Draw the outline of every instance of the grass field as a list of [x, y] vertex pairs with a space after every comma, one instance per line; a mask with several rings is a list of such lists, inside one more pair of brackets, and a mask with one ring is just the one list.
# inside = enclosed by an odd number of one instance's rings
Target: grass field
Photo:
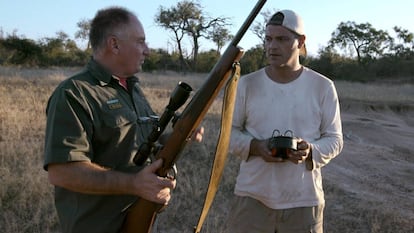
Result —
[[[59, 82], [77, 70], [75, 69], [21, 69], [0, 67], [0, 228], [0, 232], [9, 233], [38, 233], [59, 232], [58, 221], [53, 202], [53, 187], [48, 183], [47, 174], [42, 168], [45, 121], [45, 109], [48, 97]], [[178, 185], [171, 204], [164, 212], [159, 214], [154, 232], [192, 232], [192, 227], [196, 224], [203, 202], [219, 128], [221, 105], [219, 97], [201, 124], [206, 128], [204, 140], [201, 144], [192, 144], [185, 148], [177, 165], [179, 170]], [[400, 219], [400, 215], [394, 216], [385, 209], [381, 211], [361, 211], [356, 202], [342, 209], [331, 208], [327, 202], [325, 227], [327, 232], [409, 232], [413, 227], [411, 219]], [[337, 85], [340, 98], [366, 100], [384, 102], [409, 102], [414, 100], [413, 87], [412, 83], [392, 85], [386, 83], [370, 84], [352, 83], [338, 80]], [[179, 81], [185, 81], [196, 89], [202, 85], [206, 75], [182, 75], [174, 73], [142, 73], [141, 79], [144, 90], [155, 111], [161, 113], [166, 105], [171, 91]], [[238, 165], [237, 159], [229, 158], [220, 188], [203, 229], [205, 233], [218, 233], [228, 212], [228, 204], [231, 198]], [[333, 179], [324, 182], [327, 201], [341, 202], [343, 197], [352, 195], [345, 190], [337, 188]], [[413, 190], [407, 190], [407, 195], [413, 195]]]

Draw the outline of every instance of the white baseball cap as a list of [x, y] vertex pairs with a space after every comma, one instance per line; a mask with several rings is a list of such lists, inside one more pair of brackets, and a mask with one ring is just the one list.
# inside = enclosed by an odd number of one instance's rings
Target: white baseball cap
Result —
[[[279, 25], [284, 27], [289, 30], [298, 35], [305, 35], [304, 28], [303, 20], [302, 19], [298, 14], [291, 10], [283, 10], [276, 12], [270, 19], [266, 25]], [[306, 47], [304, 44], [301, 50], [301, 55], [306, 56]]]

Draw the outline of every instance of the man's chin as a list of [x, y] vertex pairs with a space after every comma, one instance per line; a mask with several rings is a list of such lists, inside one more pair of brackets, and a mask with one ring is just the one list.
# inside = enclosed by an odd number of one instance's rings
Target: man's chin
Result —
[[283, 62], [279, 61], [281, 60], [270, 59], [269, 58], [268, 63], [270, 66], [274, 66], [278, 67], [283, 65]]

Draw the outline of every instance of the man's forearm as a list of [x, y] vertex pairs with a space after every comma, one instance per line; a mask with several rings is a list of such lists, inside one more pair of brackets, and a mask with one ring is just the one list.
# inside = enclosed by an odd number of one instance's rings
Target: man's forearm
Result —
[[53, 164], [49, 165], [49, 179], [52, 184], [76, 192], [88, 194], [132, 194], [133, 188], [130, 187], [133, 183], [133, 174], [119, 172], [117, 171], [111, 170], [89, 162], [70, 162], [72, 163], [58, 164]]

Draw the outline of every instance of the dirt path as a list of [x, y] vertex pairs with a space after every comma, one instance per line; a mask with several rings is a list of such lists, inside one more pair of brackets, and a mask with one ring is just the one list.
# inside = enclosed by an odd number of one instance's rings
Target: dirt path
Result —
[[345, 145], [342, 153], [327, 166], [323, 169], [325, 182], [328, 187], [327, 194], [327, 218], [336, 221], [329, 215], [335, 215], [339, 212], [343, 214], [339, 217], [344, 219], [343, 212], [350, 212], [345, 219], [353, 220], [357, 218], [360, 223], [367, 223], [352, 228], [361, 230], [356, 232], [376, 232], [374, 228], [378, 227], [384, 230], [384, 226], [392, 232], [414, 232], [414, 105], [399, 105], [376, 103], [348, 101], [341, 102], [344, 139]]

